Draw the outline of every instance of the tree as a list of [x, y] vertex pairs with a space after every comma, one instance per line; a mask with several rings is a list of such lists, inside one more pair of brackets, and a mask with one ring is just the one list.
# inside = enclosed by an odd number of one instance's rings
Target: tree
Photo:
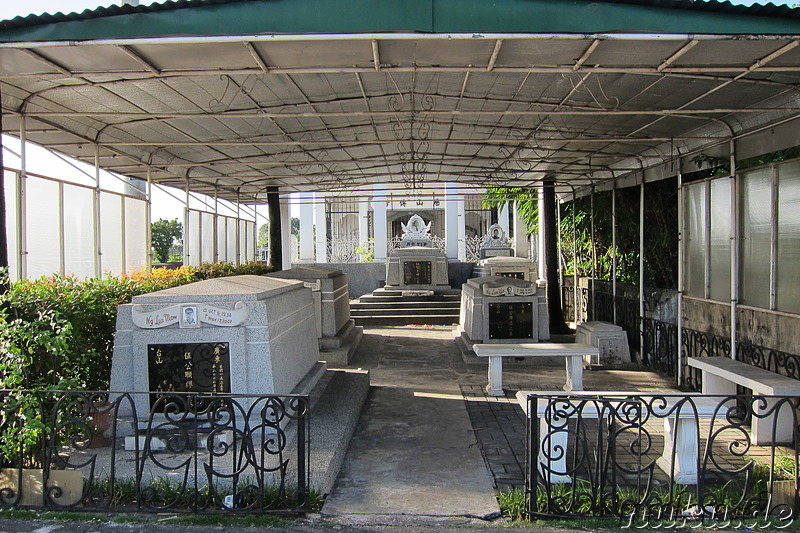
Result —
[[268, 247], [269, 243], [269, 222], [263, 224], [259, 227], [257, 239], [257, 246], [260, 248], [264, 248]]
[[160, 219], [152, 224], [151, 228], [152, 238], [152, 247], [155, 255], [158, 262], [167, 262], [169, 258], [169, 251], [171, 246], [182, 239], [183, 228], [182, 224], [177, 219], [173, 220]]

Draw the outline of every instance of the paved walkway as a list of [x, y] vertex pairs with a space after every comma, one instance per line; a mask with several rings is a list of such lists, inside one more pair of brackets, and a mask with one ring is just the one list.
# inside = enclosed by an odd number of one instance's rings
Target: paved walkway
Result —
[[[338, 517], [347, 522], [375, 523], [377, 516], [429, 519], [433, 517], [492, 517], [498, 514], [496, 492], [524, 486], [525, 419], [514, 398], [515, 391], [525, 389], [559, 390], [565, 382], [564, 363], [548, 365], [509, 362], [503, 372], [507, 398], [489, 398], [483, 393], [487, 382], [486, 364], [478, 360], [465, 364], [453, 339], [452, 328], [431, 326], [405, 327], [367, 329], [351, 366], [370, 370], [372, 389], [338, 479], [322, 510], [323, 517]], [[670, 384], [654, 373], [638, 371], [601, 370], [585, 372], [586, 388], [601, 390], [666, 390]]]

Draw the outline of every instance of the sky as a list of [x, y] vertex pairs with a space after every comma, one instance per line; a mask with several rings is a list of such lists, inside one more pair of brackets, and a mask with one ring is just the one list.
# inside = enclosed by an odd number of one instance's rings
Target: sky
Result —
[[[61, 13], [80, 12], [86, 9], [92, 9], [102, 6], [118, 5], [119, 0], [26, 0], [22, 1], [16, 0], [0, 0], [0, 20], [33, 14], [40, 15], [44, 13]], [[734, 4], [749, 5], [768, 3], [763, 0], [730, 0]], [[795, 4], [799, 0], [773, 0], [773, 4]], [[145, 5], [162, 2], [165, 0], [140, 0], [140, 4]]]

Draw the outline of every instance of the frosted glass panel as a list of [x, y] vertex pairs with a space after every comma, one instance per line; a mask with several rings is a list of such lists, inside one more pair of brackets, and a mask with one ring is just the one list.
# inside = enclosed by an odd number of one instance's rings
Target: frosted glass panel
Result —
[[127, 271], [134, 271], [139, 269], [147, 264], [146, 233], [147, 228], [146, 215], [146, 202], [144, 201], [131, 198], [125, 198], [125, 266]]
[[247, 247], [248, 245], [248, 256], [249, 260], [256, 260], [256, 245], [257, 231], [255, 222], [251, 222], [247, 224], [248, 228]]
[[227, 260], [235, 264], [238, 264], [236, 249], [237, 247], [237, 231], [236, 231], [238, 220], [233, 218], [227, 218]]
[[778, 223], [777, 294], [776, 306], [779, 310], [796, 313], [800, 313], [800, 163], [795, 162], [778, 167]]
[[216, 216], [217, 226], [217, 261], [231, 261], [227, 256], [226, 236], [227, 238], [226, 228], [227, 218], [223, 216]]
[[[59, 216], [58, 197], [59, 191], [58, 184], [54, 182], [35, 178], [27, 178], [26, 183], [26, 190], [27, 210], [26, 214], [27, 232], [27, 271], [29, 279], [34, 279], [44, 275], [51, 275], [59, 271], [61, 243], [59, 241]], [[73, 270], [77, 274], [82, 274]]]
[[772, 168], [766, 168], [743, 174], [742, 189], [741, 283], [741, 300], [743, 304], [766, 308], [769, 308], [770, 290], [771, 220], [771, 196]]
[[9, 262], [9, 276], [10, 280], [19, 280], [19, 260], [17, 242], [17, 222], [18, 212], [16, 199], [17, 191], [17, 174], [14, 172], [4, 171], [4, 182], [6, 205], [7, 250]]
[[202, 235], [200, 244], [201, 248], [201, 258], [202, 262], [214, 262], [214, 226], [213, 222], [214, 218], [214, 214], [201, 212]]
[[240, 220], [239, 223], [240, 231], [239, 236], [241, 260], [243, 262], [253, 261], [255, 259], [254, 252], [254, 245], [253, 241], [255, 228], [255, 223], [253, 222], [244, 221]]
[[64, 186], [64, 204], [65, 268], [66, 272], [75, 274], [79, 277], [95, 277], [94, 227], [93, 216], [94, 190], [82, 188], [73, 186]]
[[705, 197], [706, 195], [705, 182], [684, 187], [685, 207], [684, 211], [685, 221], [685, 289], [688, 296], [705, 297], [705, 243], [706, 205]]
[[123, 271], [122, 254], [123, 250], [122, 229], [122, 196], [105, 193], [100, 194], [101, 232], [102, 269], [103, 273], [109, 272], [115, 276]]
[[189, 255], [187, 264], [197, 266], [201, 263], [201, 237], [200, 232], [201, 228], [200, 219], [200, 213], [191, 209], [188, 213], [188, 222], [184, 231], [185, 248]]
[[729, 178], [711, 180], [710, 252], [710, 280], [710, 299], [724, 301], [730, 301], [731, 277], [731, 243], [730, 239], [732, 224], [731, 201], [731, 183]]

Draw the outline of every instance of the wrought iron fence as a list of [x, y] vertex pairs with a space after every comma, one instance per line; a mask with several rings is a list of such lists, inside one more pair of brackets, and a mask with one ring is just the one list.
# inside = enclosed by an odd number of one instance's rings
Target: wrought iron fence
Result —
[[0, 396], [0, 508], [25, 506], [92, 511], [138, 511], [192, 513], [256, 513], [301, 511], [309, 509], [309, 417], [307, 396], [252, 396], [225, 394], [172, 393], [127, 393], [2, 390]]
[[[526, 480], [529, 513], [533, 516], [596, 516], [617, 517], [627, 526], [650, 527], [681, 527], [693, 522], [720, 527], [753, 527], [771, 519], [784, 524], [795, 517], [798, 505], [798, 453], [793, 443], [798, 443], [798, 398], [682, 395], [656, 395], [596, 392], [592, 393], [532, 394], [527, 399], [528, 424]], [[753, 416], [772, 427], [773, 444], [759, 446], [753, 445], [746, 422]], [[788, 439], [788, 448], [776, 445], [776, 435]], [[786, 428], [777, 428], [779, 415], [783, 424], [787, 418], [792, 424]]]
[[365, 242], [358, 239], [336, 239], [328, 242], [328, 262], [333, 263], [355, 263], [372, 262], [374, 259], [374, 241], [371, 239]]

